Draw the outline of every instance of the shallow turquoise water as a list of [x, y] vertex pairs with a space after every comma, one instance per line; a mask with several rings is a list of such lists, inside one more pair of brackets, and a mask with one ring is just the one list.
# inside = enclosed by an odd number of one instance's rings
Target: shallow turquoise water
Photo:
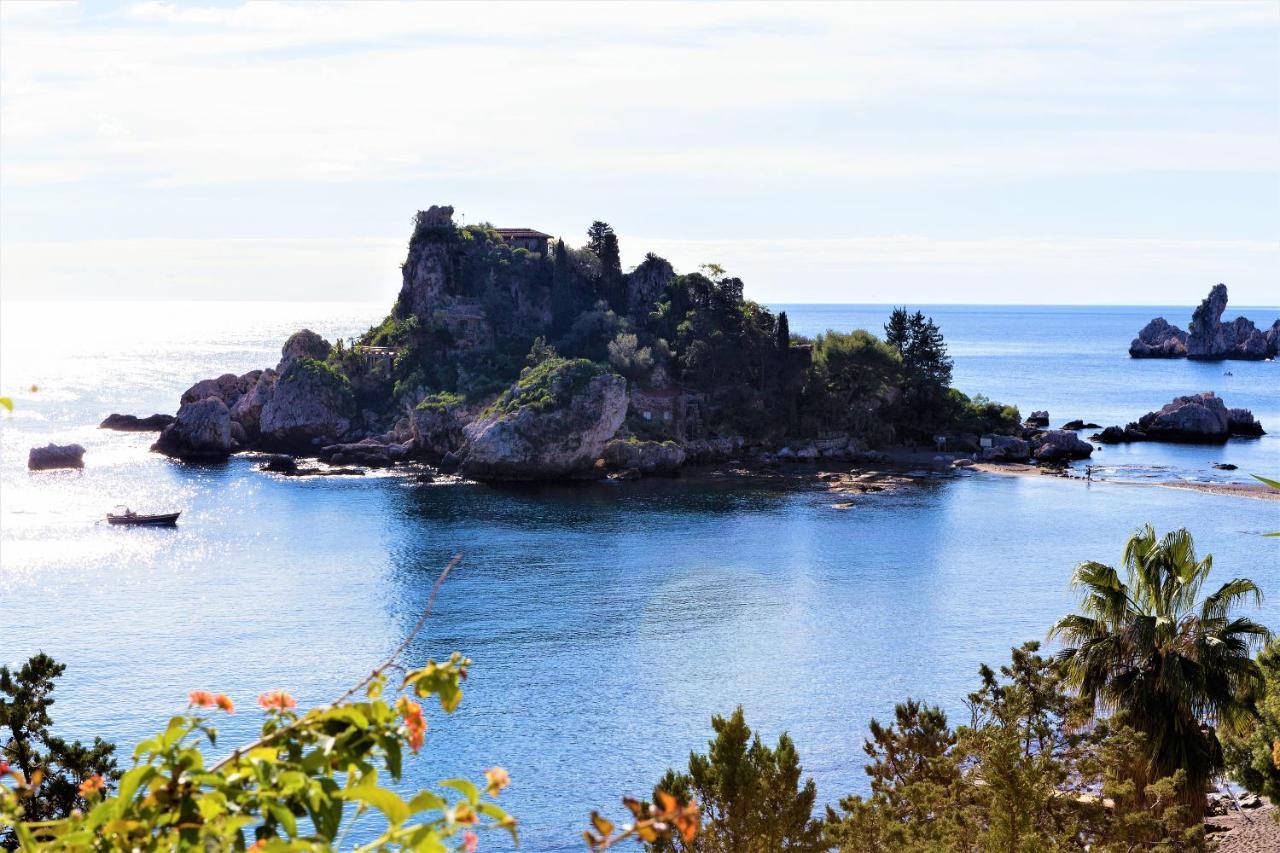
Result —
[[[140, 320], [98, 309], [32, 341], [6, 305], [1, 385], [7, 392], [39, 382], [41, 391], [18, 394], [19, 413], [0, 424], [0, 659], [13, 664], [41, 648], [69, 665], [54, 714], [64, 733], [133, 742], [179, 708], [192, 687], [226, 690], [243, 709], [222, 727], [226, 744], [249, 736], [256, 693], [283, 686], [305, 703], [330, 699], [390, 650], [421, 608], [440, 566], [456, 551], [466, 554], [413, 653], [420, 658], [460, 649], [476, 660], [462, 708], [452, 719], [433, 715], [425, 754], [409, 764], [408, 788], [501, 763], [513, 772], [508, 806], [524, 823], [527, 849], [580, 849], [578, 834], [591, 807], [617, 808], [620, 794], [642, 793], [709, 736], [709, 717], [743, 703], [750, 722], [770, 737], [789, 729], [825, 803], [864, 786], [861, 746], [868, 719], [909, 695], [941, 703], [955, 715], [981, 661], [1001, 662], [1012, 644], [1037, 637], [1072, 605], [1068, 573], [1082, 559], [1115, 560], [1125, 535], [1140, 522], [1189, 526], [1223, 578], [1247, 573], [1272, 594], [1259, 615], [1280, 626], [1280, 541], [1258, 535], [1280, 527], [1280, 505], [1149, 487], [974, 475], [938, 480], [838, 512], [822, 489], [682, 481], [511, 489], [469, 485], [413, 486], [397, 476], [297, 481], [260, 474], [246, 458], [208, 469], [178, 465], [145, 452], [151, 437], [93, 430], [106, 412], [167, 410], [194, 378], [267, 364], [297, 315], [329, 336], [357, 331], [378, 315], [378, 305], [185, 309], [157, 308]], [[1097, 342], [1055, 364], [1013, 348], [1003, 356], [970, 343], [964, 321], [936, 315], [954, 344], [960, 386], [1074, 418], [1113, 412], [1129, 420], [1167, 397], [1170, 381], [1203, 388], [1203, 365], [1117, 360]], [[1187, 476], [1208, 476], [1210, 455], [1279, 469], [1269, 438], [1215, 449], [1150, 448], [1151, 458]], [[89, 446], [85, 472], [30, 475], [22, 468], [29, 445], [70, 437]], [[92, 521], [117, 501], [185, 509], [177, 530], [116, 530]], [[1252, 383], [1227, 398], [1249, 398], [1268, 426], [1280, 421], [1269, 364], [1232, 372]], [[1099, 358], [1121, 377], [1163, 390], [1095, 389]], [[791, 309], [793, 329], [810, 332], [804, 310]]]

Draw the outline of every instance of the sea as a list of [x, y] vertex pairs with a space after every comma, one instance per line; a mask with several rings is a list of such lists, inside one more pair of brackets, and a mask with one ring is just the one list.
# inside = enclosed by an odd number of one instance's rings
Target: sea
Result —
[[[939, 705], [959, 724], [982, 662], [1003, 663], [1011, 646], [1038, 639], [1077, 603], [1068, 579], [1081, 560], [1118, 561], [1125, 536], [1141, 525], [1192, 530], [1200, 552], [1213, 554], [1213, 580], [1251, 576], [1268, 595], [1254, 617], [1280, 629], [1280, 538], [1280, 503], [1165, 488], [1158, 481], [1247, 482], [1253, 474], [1280, 476], [1280, 362], [1131, 361], [1125, 350], [1138, 329], [1156, 314], [1184, 325], [1191, 307], [920, 306], [941, 328], [955, 361], [954, 384], [965, 392], [1048, 412], [1054, 425], [1073, 419], [1122, 425], [1182, 394], [1213, 389], [1231, 405], [1250, 408], [1272, 434], [1215, 447], [1140, 444], [1099, 448], [1092, 480], [966, 473], [926, 479], [904, 491], [861, 498], [841, 511], [820, 483], [687, 479], [513, 487], [417, 481], [394, 473], [345, 478], [287, 479], [260, 472], [250, 457], [215, 466], [186, 466], [147, 451], [154, 436], [97, 430], [107, 413], [173, 412], [181, 391], [200, 378], [274, 365], [284, 338], [305, 326], [331, 339], [356, 335], [383, 317], [384, 303], [11, 303], [0, 304], [0, 393], [14, 398], [14, 412], [0, 415], [0, 662], [13, 666], [40, 650], [67, 664], [51, 709], [60, 735], [114, 740], [126, 765], [134, 742], [160, 729], [196, 688], [228, 692], [239, 708], [220, 722], [219, 750], [251, 739], [260, 721], [253, 699], [262, 691], [285, 688], [304, 705], [325, 703], [380, 662], [414, 623], [443, 564], [462, 554], [409, 658], [417, 663], [458, 650], [475, 660], [462, 705], [451, 717], [432, 709], [425, 750], [406, 764], [404, 791], [503, 765], [514, 779], [502, 800], [520, 821], [525, 850], [578, 850], [591, 809], [622, 817], [622, 795], [646, 796], [668, 767], [681, 768], [711, 737], [711, 718], [743, 706], [748, 723], [768, 742], [789, 731], [822, 805], [867, 789], [862, 748], [869, 720], [891, 718], [895, 703], [911, 697]], [[883, 305], [781, 305], [795, 333], [881, 328], [891, 307]], [[86, 446], [84, 471], [28, 473], [27, 450], [51, 441]], [[118, 503], [141, 511], [182, 510], [177, 529], [117, 529], [100, 521]], [[1280, 315], [1280, 308], [1232, 308], [1262, 324]]]

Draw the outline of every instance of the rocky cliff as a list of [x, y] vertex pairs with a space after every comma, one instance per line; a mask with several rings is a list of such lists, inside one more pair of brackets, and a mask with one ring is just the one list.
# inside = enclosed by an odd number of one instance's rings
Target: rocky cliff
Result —
[[1161, 317], [1153, 320], [1142, 329], [1129, 348], [1130, 356], [1136, 358], [1175, 358], [1184, 357], [1201, 360], [1218, 360], [1225, 359], [1258, 360], [1276, 357], [1280, 350], [1280, 318], [1268, 329], [1260, 330], [1244, 316], [1223, 324], [1222, 317], [1228, 303], [1228, 291], [1224, 284], [1219, 283], [1213, 287], [1208, 295], [1194, 311], [1188, 330], [1184, 332]]

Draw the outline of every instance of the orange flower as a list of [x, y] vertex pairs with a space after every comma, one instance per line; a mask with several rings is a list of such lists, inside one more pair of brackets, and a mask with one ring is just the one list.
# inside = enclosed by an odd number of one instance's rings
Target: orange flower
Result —
[[466, 825], [472, 825], [479, 822], [479, 818], [466, 801], [458, 803], [454, 808], [454, 822]]
[[265, 850], [267, 845], [265, 839], [258, 839], [254, 844], [246, 850], [251, 851]]
[[263, 693], [258, 698], [258, 704], [263, 708], [269, 710], [274, 710], [285, 711], [296, 707], [297, 703], [288, 693], [282, 690], [278, 690], [267, 693]]
[[413, 752], [418, 752], [425, 742], [425, 733], [427, 726], [420, 704], [403, 696], [396, 703], [397, 710], [402, 714], [407, 732], [409, 744]]
[[490, 796], [497, 796], [500, 791], [507, 787], [510, 783], [510, 777], [508, 773], [504, 768], [498, 767], [494, 767], [485, 771], [485, 776], [488, 783], [487, 790]]
[[479, 837], [475, 832], [468, 830], [463, 835], [464, 850], [468, 853], [476, 853], [478, 846]]
[[219, 693], [214, 697], [214, 701], [217, 707], [229, 714], [234, 713], [235, 707], [233, 701], [225, 694]]
[[102, 791], [105, 787], [105, 779], [99, 774], [95, 774], [82, 782], [79, 787], [79, 793], [81, 797], [87, 798]]
[[211, 692], [204, 690], [194, 690], [189, 693], [189, 705], [197, 707], [213, 707], [216, 701], [214, 696]]

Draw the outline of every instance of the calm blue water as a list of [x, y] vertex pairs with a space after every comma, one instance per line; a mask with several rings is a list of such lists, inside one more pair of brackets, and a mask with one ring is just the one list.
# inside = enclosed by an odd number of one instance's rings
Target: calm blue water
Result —
[[[242, 710], [221, 727], [225, 744], [250, 737], [257, 693], [283, 686], [308, 704], [332, 698], [391, 649], [422, 607], [439, 568], [456, 550], [466, 554], [413, 653], [419, 659], [460, 649], [476, 660], [461, 710], [450, 719], [434, 714], [424, 754], [408, 764], [408, 788], [502, 763], [516, 780], [504, 798], [525, 827], [525, 849], [580, 849], [579, 833], [591, 808], [617, 809], [620, 794], [641, 793], [709, 737], [709, 717], [743, 703], [749, 721], [770, 739], [789, 729], [825, 803], [864, 787], [861, 746], [868, 719], [909, 695], [940, 703], [956, 715], [982, 661], [1002, 662], [1010, 645], [1036, 638], [1072, 605], [1068, 574], [1079, 559], [1116, 560], [1126, 533], [1141, 522], [1189, 526], [1223, 578], [1247, 573], [1271, 593], [1259, 616], [1280, 627], [1280, 541], [1258, 535], [1280, 527], [1280, 504], [1132, 485], [976, 475], [938, 481], [837, 512], [821, 489], [669, 481], [515, 489], [467, 485], [413, 486], [394, 476], [300, 481], [263, 476], [246, 458], [215, 468], [188, 468], [145, 452], [153, 436], [100, 432], [92, 427], [110, 411], [167, 411], [194, 378], [272, 364], [280, 342], [299, 324], [331, 336], [359, 331], [381, 315], [383, 305], [59, 306], [4, 305], [0, 387], [17, 398], [18, 412], [0, 419], [0, 660], [16, 664], [40, 648], [69, 664], [54, 713], [63, 734], [131, 743], [160, 725], [194, 687], [229, 691]], [[1280, 427], [1276, 364], [1133, 362], [1123, 356], [1128, 340], [1154, 309], [945, 308], [931, 309], [953, 348], [959, 387], [1067, 418], [1123, 423], [1179, 393], [1211, 388]], [[1258, 472], [1280, 470], [1276, 438], [1217, 447], [1106, 449], [1099, 456], [1189, 479], [1211, 477], [1210, 461], [1226, 458]], [[879, 325], [885, 308], [788, 306], [795, 332]], [[184, 509], [178, 530], [116, 530], [93, 522], [114, 503]], [[84, 473], [26, 473], [26, 448], [50, 440], [77, 440], [89, 447]]]

